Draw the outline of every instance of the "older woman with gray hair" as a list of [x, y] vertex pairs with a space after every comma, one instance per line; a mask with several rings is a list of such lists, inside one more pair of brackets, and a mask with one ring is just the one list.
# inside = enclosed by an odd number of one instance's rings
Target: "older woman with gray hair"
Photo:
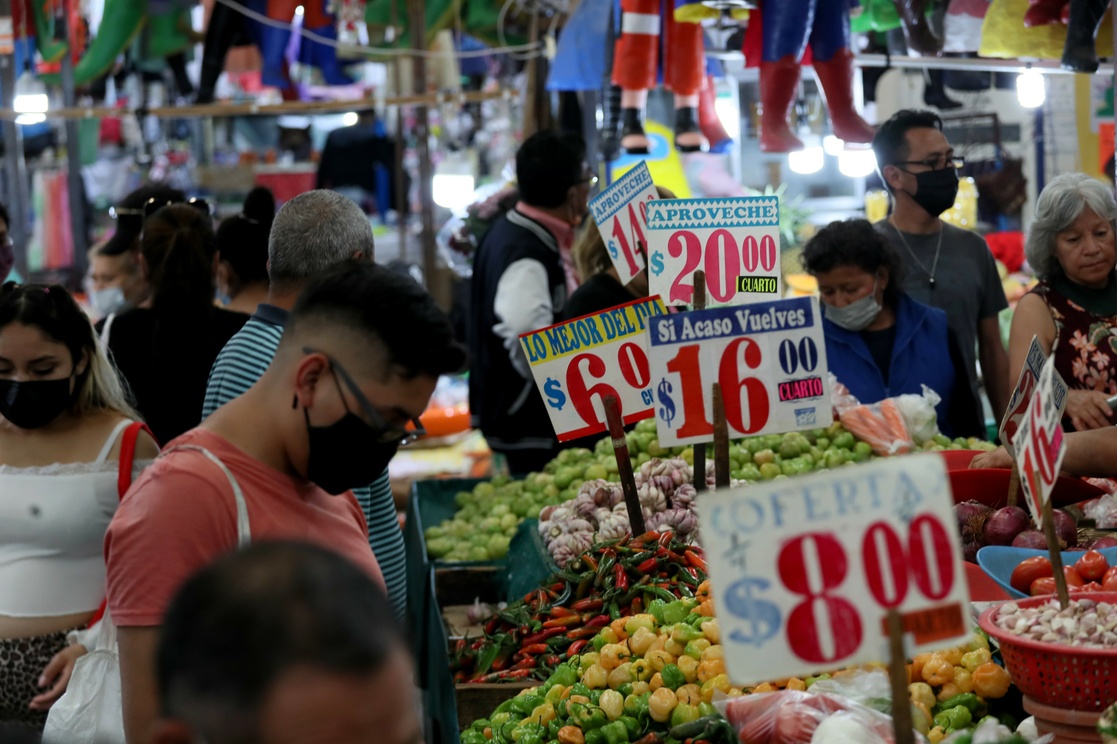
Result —
[[1009, 343], [1010, 381], [1015, 381], [1024, 365], [1033, 335], [1047, 353], [1054, 352], [1056, 369], [1069, 386], [1065, 423], [1079, 430], [1095, 429], [1114, 424], [1113, 413], [1105, 400], [1117, 393], [1117, 295], [1115, 222], [1117, 207], [1109, 187], [1081, 173], [1056, 176], [1045, 188], [1037, 201], [1034, 219], [1025, 246], [1027, 258], [1040, 280], [1037, 286], [1019, 301], [1013, 318]]

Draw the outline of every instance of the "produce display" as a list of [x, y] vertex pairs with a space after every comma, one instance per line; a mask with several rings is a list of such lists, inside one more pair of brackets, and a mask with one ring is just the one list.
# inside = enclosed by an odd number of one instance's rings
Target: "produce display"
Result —
[[1069, 601], [1067, 609], [1061, 609], [1058, 601], [1054, 599], [1039, 606], [1024, 608], [1013, 602], [1004, 603], [993, 616], [993, 624], [1006, 632], [1038, 642], [1085, 648], [1112, 649], [1117, 648], [1117, 606], [1080, 596]]
[[[1117, 567], [1111, 567], [1104, 555], [1092, 549], [1083, 553], [1073, 565], [1065, 565], [1063, 569], [1067, 586], [1069, 592], [1117, 591]], [[1056, 592], [1053, 566], [1049, 558], [1042, 556], [1035, 556], [1024, 560], [1014, 569], [1010, 579], [1011, 586], [1018, 591], [1033, 596], [1052, 594]]]
[[458, 682], [492, 682], [528, 678], [545, 679], [555, 668], [587, 649], [590, 641], [615, 620], [661, 608], [672, 617], [686, 615], [679, 601], [703, 595], [699, 610], [713, 616], [712, 602], [702, 588], [706, 575], [702, 551], [677, 540], [670, 530], [597, 544], [553, 577], [546, 586], [493, 614], [484, 624], [485, 635], [475, 640], [458, 640], [450, 665]]
[[[1017, 506], [1007, 506], [995, 511], [989, 507], [976, 501], [967, 501], [955, 505], [954, 510], [962, 540], [964, 560], [975, 563], [977, 551], [987, 545], [997, 545], [1038, 549], [1047, 549], [1047, 541], [1043, 532], [1037, 528], [1025, 510]], [[1072, 515], [1062, 509], [1053, 509], [1055, 528], [1060, 550], [1073, 549], [1078, 545], [1077, 523]], [[1089, 547], [1108, 547], [1112, 538], [1104, 537], [1102, 544], [1092, 543]]]

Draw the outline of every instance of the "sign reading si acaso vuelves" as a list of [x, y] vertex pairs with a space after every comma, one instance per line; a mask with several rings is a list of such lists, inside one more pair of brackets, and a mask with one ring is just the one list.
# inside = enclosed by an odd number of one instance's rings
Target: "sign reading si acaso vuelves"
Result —
[[662, 446], [681, 446], [711, 441], [714, 433], [712, 383], [719, 382], [730, 438], [827, 426], [832, 420], [825, 346], [817, 297], [760, 302], [741, 307], [725, 307], [654, 317], [649, 324], [649, 356], [651, 364], [651, 385], [656, 398], [656, 424]]
[[521, 335], [520, 340], [559, 441], [566, 441], [606, 431], [604, 400], [608, 394], [615, 395], [620, 405], [623, 422], [629, 424], [651, 416], [653, 409], [645, 329], [649, 319], [666, 313], [666, 309], [659, 297], [651, 297]]
[[856, 663], [888, 660], [890, 647], [885, 622], [888, 610], [898, 610], [915, 652], [950, 647], [968, 638], [968, 595], [948, 478], [943, 461], [932, 454], [884, 459], [857, 467], [711, 493], [696, 501], [728, 671], [734, 684], [744, 686], [782, 677], [801, 676]]
[[642, 161], [589, 201], [589, 206], [621, 284], [626, 285], [645, 268], [646, 232], [646, 205], [657, 197], [657, 192], [646, 163]]
[[709, 306], [734, 305], [779, 298], [781, 291], [781, 271], [779, 257], [779, 199], [775, 195], [718, 199], [656, 200], [646, 203], [647, 218], [650, 292], [662, 296], [668, 305], [693, 305], [694, 274], [698, 269], [704, 272]]

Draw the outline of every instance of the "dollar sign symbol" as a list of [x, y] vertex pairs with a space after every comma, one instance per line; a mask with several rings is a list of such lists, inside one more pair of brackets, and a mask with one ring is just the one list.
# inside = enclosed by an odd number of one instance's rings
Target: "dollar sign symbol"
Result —
[[552, 378], [548, 377], [544, 385], [544, 391], [548, 398], [548, 405], [557, 410], [562, 410], [567, 401], [567, 397], [562, 391], [561, 383]]
[[657, 389], [657, 395], [660, 402], [663, 406], [659, 411], [659, 416], [664, 420], [666, 425], [670, 428], [676, 415], [676, 408], [673, 399], [670, 394], [673, 392], [673, 387], [664, 377], [661, 381]]
[[662, 253], [658, 251], [652, 254], [651, 266], [652, 270], [655, 275], [658, 276], [664, 271], [664, 261]]
[[747, 628], [734, 630], [731, 634], [732, 639], [737, 642], [750, 644], [758, 647], [777, 634], [782, 624], [781, 614], [778, 606], [771, 602], [758, 599], [753, 596], [753, 590], [765, 591], [771, 583], [762, 578], [746, 576], [733, 584], [727, 589], [726, 604], [730, 613], [745, 621]]
[[616, 244], [614, 240], [610, 240], [607, 245], [610, 254], [612, 258], [616, 259], [618, 256], [618, 250]]

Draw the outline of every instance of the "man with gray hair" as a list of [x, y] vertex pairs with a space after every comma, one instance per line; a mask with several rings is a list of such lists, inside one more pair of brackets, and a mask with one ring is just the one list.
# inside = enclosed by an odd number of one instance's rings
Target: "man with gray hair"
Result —
[[[268, 259], [269, 289], [268, 302], [258, 306], [256, 312], [219, 354], [209, 376], [202, 418], [207, 418], [221, 406], [244, 393], [263, 376], [275, 355], [290, 310], [309, 279], [336, 264], [351, 259], [373, 261], [374, 241], [368, 218], [355, 203], [338, 193], [327, 190], [313, 190], [299, 195], [284, 204], [275, 217], [269, 238]], [[368, 488], [353, 489], [368, 524], [369, 542], [383, 574], [389, 595], [398, 618], [403, 619], [406, 608], [406, 580], [405, 549], [386, 469]]]

